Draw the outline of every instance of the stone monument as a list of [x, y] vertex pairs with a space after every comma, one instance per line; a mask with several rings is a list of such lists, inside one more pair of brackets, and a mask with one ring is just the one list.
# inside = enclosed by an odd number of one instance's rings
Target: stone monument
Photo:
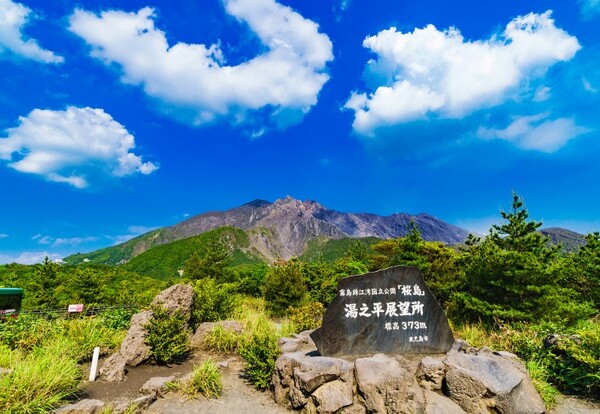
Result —
[[398, 266], [361, 275], [347, 277], [339, 281], [337, 295], [324, 314], [322, 326], [310, 335], [322, 356], [364, 355], [381, 353], [392, 354], [426, 353], [431, 354], [448, 352], [454, 343], [454, 339], [444, 312], [434, 296], [425, 284], [421, 271], [417, 267]]

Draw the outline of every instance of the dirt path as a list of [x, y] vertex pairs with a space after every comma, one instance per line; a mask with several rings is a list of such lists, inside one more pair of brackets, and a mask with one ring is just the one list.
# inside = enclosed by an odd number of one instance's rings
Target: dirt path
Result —
[[123, 383], [110, 383], [99, 381], [87, 384], [84, 388], [87, 398], [98, 399], [110, 404], [124, 399], [131, 400], [139, 396], [139, 390], [146, 381], [153, 377], [165, 377], [173, 375], [179, 378], [192, 371], [193, 366], [209, 357], [218, 362], [223, 361], [228, 361], [227, 366], [221, 368], [223, 384], [223, 395], [218, 399], [207, 399], [200, 396], [196, 399], [190, 399], [171, 393], [153, 403], [144, 413], [165, 414], [250, 414], [256, 413], [273, 414], [286, 414], [292, 412], [276, 404], [271, 393], [258, 391], [241, 377], [243, 370], [243, 362], [239, 356], [223, 356], [198, 353], [182, 364], [169, 367], [162, 366], [144, 365], [130, 369]]
[[160, 399], [150, 406], [146, 412], [156, 414], [196, 414], [200, 413], [221, 414], [251, 414], [255, 413], [268, 414], [289, 414], [289, 411], [275, 403], [270, 392], [260, 392], [251, 387], [245, 380], [240, 377], [242, 365], [240, 361], [236, 361], [222, 370], [224, 387], [223, 395], [217, 400], [209, 400], [203, 397], [197, 399], [187, 400], [176, 395], [171, 395]]

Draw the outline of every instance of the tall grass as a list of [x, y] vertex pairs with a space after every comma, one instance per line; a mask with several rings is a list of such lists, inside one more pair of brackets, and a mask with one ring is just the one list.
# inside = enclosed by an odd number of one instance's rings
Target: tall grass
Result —
[[43, 318], [23, 315], [17, 319], [7, 321], [0, 324], [0, 366], [13, 371], [0, 377], [0, 413], [12, 414], [46, 413], [64, 403], [76, 394], [82, 375], [78, 363], [91, 358], [94, 347], [99, 346], [105, 354], [117, 348], [125, 335], [125, 330], [108, 328], [97, 318], [81, 318], [48, 320]]
[[10, 374], [0, 377], [0, 412], [7, 414], [45, 413], [59, 405], [64, 400], [74, 395], [81, 377], [81, 372], [75, 360], [71, 357], [62, 353], [62, 349], [50, 346], [46, 348], [37, 348], [28, 353], [20, 350], [11, 350], [5, 346], [0, 346], [0, 360], [2, 364], [12, 370]]

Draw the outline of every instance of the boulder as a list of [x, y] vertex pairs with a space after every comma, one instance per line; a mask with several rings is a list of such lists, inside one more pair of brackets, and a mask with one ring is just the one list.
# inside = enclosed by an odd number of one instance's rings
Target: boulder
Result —
[[111, 414], [125, 414], [133, 412], [137, 413], [138, 412], [147, 409], [156, 399], [156, 395], [143, 395], [132, 400], [130, 399], [123, 399], [117, 400], [112, 403], [112, 409]]
[[430, 390], [441, 390], [443, 381], [445, 377], [445, 365], [441, 360], [426, 356], [420, 362], [417, 372], [417, 379], [421, 387]]
[[119, 353], [115, 353], [105, 361], [99, 371], [101, 377], [109, 382], [121, 382], [125, 379], [126, 371], [126, 361], [124, 357]]
[[161, 292], [152, 300], [152, 305], [163, 305], [171, 313], [179, 310], [182, 314], [186, 316], [186, 320], [189, 324], [192, 315], [192, 311], [194, 303], [194, 292], [191, 285], [176, 284]]
[[447, 397], [439, 394], [435, 392], [429, 390], [425, 390], [424, 395], [426, 403], [426, 407], [425, 414], [466, 414], [464, 410], [453, 401]]
[[[280, 404], [291, 405], [295, 409], [305, 408], [305, 410], [323, 413], [334, 412], [345, 406], [353, 404], [353, 390], [354, 376], [352, 363], [341, 359], [324, 357], [311, 357], [299, 352], [283, 354], [276, 362], [273, 380], [275, 388], [275, 399]], [[329, 383], [333, 383], [322, 390], [320, 389]], [[304, 408], [307, 404], [313, 406]]]
[[355, 371], [358, 391], [364, 399], [366, 408], [369, 413], [402, 413], [423, 412], [425, 408], [425, 402], [423, 392], [419, 387], [414, 376], [400, 365], [397, 360], [383, 354], [377, 354], [372, 357], [355, 359]]
[[139, 393], [143, 395], [150, 395], [155, 397], [161, 397], [165, 395], [166, 389], [166, 384], [175, 380], [175, 376], [171, 376], [167, 377], [153, 377], [148, 380], [140, 389]]
[[98, 414], [101, 412], [105, 405], [103, 401], [91, 399], [84, 399], [72, 404], [59, 408], [56, 412], [56, 414]]
[[121, 345], [119, 352], [124, 359], [127, 365], [136, 366], [145, 362], [151, 357], [150, 348], [145, 342], [147, 331], [144, 327], [153, 315], [151, 311], [143, 311], [132, 316], [130, 327]]
[[474, 413], [487, 412], [492, 409], [503, 413], [540, 414], [545, 412], [545, 405], [536, 391], [523, 364], [510, 354], [506, 353], [501, 354], [492, 352], [488, 349], [483, 349], [478, 352], [471, 354], [456, 352], [449, 353], [444, 362], [446, 369], [446, 382], [448, 396], [458, 404], [466, 413]]

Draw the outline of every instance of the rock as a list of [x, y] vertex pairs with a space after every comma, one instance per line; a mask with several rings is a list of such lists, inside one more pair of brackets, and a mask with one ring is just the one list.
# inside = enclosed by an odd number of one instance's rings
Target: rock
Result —
[[329, 414], [338, 412], [341, 408], [352, 405], [353, 401], [352, 385], [342, 381], [337, 380], [328, 382], [319, 387], [312, 395], [313, 402], [318, 413], [323, 414]]
[[231, 357], [226, 360], [218, 362], [219, 367], [222, 368], [228, 368], [230, 364], [231, 364], [237, 361], [237, 358], [235, 357]]
[[424, 395], [426, 403], [426, 407], [425, 414], [465, 414], [465, 411], [453, 401], [449, 398], [432, 391], [428, 390], [424, 391]]
[[0, 378], [4, 376], [10, 375], [13, 371], [13, 370], [8, 368], [4, 368], [0, 367]]
[[98, 414], [101, 412], [105, 405], [103, 401], [91, 399], [85, 399], [69, 405], [59, 408], [56, 412], [56, 414]]
[[146, 329], [144, 327], [148, 322], [152, 316], [152, 311], [143, 311], [132, 316], [130, 327], [121, 345], [119, 352], [124, 359], [127, 365], [134, 366], [140, 365], [148, 360], [151, 355], [149, 346], [145, 344], [145, 340], [147, 333]]
[[408, 371], [401, 367], [400, 363], [395, 359], [382, 354], [367, 358], [358, 358], [355, 362], [355, 369], [358, 391], [364, 399], [366, 408], [369, 413], [402, 413], [423, 412], [425, 408], [425, 403], [422, 390], [418, 386], [415, 379]]
[[496, 354], [484, 349], [476, 354], [450, 353], [444, 361], [446, 368], [446, 380], [448, 396], [468, 413], [487, 412], [488, 407], [492, 407], [496, 410], [503, 413], [536, 414], [545, 413], [545, 405], [536, 391], [522, 363], [509, 356]]
[[157, 399], [156, 395], [143, 395], [132, 400], [130, 399], [123, 399], [117, 400], [112, 403], [112, 409], [111, 414], [125, 414], [133, 412], [138, 412], [146, 409]]
[[441, 390], [443, 381], [445, 376], [445, 365], [441, 360], [426, 356], [420, 362], [417, 373], [417, 379], [421, 387], [430, 390]]
[[425, 284], [421, 271], [417, 267], [397, 266], [366, 274], [347, 277], [340, 280], [338, 284], [338, 293], [325, 312], [321, 328], [310, 334], [322, 356], [366, 355], [378, 353], [393, 354], [426, 353], [432, 354], [448, 352], [453, 345], [454, 339], [444, 312], [434, 296]]
[[281, 338], [279, 341], [279, 347], [283, 353], [289, 352], [308, 351], [316, 350], [316, 346], [310, 335], [315, 330], [307, 330], [297, 334], [295, 334], [293, 338]]
[[166, 384], [175, 380], [175, 376], [170, 376], [168, 377], [153, 377], [148, 380], [140, 389], [139, 393], [143, 395], [149, 395], [157, 397], [163, 397], [166, 391]]
[[194, 292], [191, 285], [176, 284], [161, 292], [156, 296], [152, 302], [152, 305], [156, 305], [160, 304], [166, 308], [171, 314], [178, 310], [184, 315], [186, 316], [186, 320], [189, 324], [191, 318], [194, 301]]
[[115, 353], [105, 361], [99, 371], [100, 376], [105, 380], [109, 382], [121, 382], [125, 379], [126, 371], [126, 361], [124, 357], [119, 353]]
[[[310, 397], [316, 393], [314, 404], [319, 403], [325, 407], [324, 395], [328, 393], [336, 396], [336, 404], [343, 402], [347, 405], [352, 404], [354, 376], [352, 363], [340, 359], [324, 357], [311, 357], [299, 352], [283, 354], [276, 362], [273, 380], [275, 391], [275, 399], [278, 404], [291, 406], [296, 409], [301, 409], [311, 401]], [[317, 394], [316, 391], [325, 384], [334, 381], [338, 382], [335, 386], [331, 386]], [[327, 410], [330, 406], [326, 407], [321, 410]]]
[[355, 402], [355, 403], [350, 406], [342, 408], [340, 411], [341, 414], [367, 414], [367, 411], [365, 407], [360, 403]]

